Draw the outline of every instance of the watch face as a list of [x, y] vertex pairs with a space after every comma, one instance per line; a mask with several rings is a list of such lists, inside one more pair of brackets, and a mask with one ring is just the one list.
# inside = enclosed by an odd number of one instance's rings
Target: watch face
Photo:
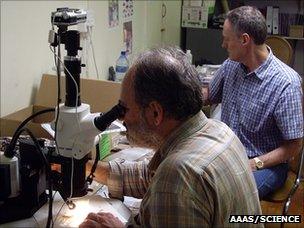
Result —
[[263, 167], [263, 162], [262, 161], [258, 161], [256, 164], [256, 165], [259, 169]]
[[259, 169], [263, 168], [263, 162], [258, 158], [254, 158], [255, 163], [257, 168]]

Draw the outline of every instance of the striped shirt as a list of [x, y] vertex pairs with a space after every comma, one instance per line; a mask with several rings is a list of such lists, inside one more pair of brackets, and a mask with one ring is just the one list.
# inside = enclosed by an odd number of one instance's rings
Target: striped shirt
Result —
[[[239, 140], [229, 127], [219, 121], [208, 119], [203, 113], [199, 112], [172, 132], [160, 149], [156, 152], [150, 162], [145, 161], [135, 163], [123, 161], [110, 161], [111, 170], [108, 185], [111, 196], [120, 198], [124, 195], [143, 198], [138, 217], [133, 220], [134, 226], [138, 225], [146, 227], [242, 227], [244, 224], [229, 223], [229, 215], [253, 215], [262, 214], [256, 186], [244, 148]], [[256, 227], [263, 226], [257, 223]], [[254, 224], [246, 224], [250, 227]]]
[[294, 70], [275, 57], [269, 48], [269, 55], [262, 65], [252, 72], [248, 73], [245, 66], [243, 64], [229, 60], [225, 61], [214, 77], [209, 86], [209, 98], [212, 103], [222, 103], [222, 109], [221, 120], [227, 124], [237, 135], [245, 147], [249, 157], [255, 157], [269, 152], [281, 146], [283, 140], [289, 140], [303, 137], [303, 122], [302, 99], [301, 78]]

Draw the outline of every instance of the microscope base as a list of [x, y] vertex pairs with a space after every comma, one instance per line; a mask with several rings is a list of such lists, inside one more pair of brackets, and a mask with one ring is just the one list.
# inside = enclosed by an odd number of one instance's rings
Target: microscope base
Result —
[[0, 204], [0, 224], [1, 224], [22, 219], [28, 218], [34, 215], [36, 211], [40, 209], [47, 201], [47, 195], [48, 194], [44, 193], [39, 196], [39, 200], [33, 205], [33, 198], [23, 197], [8, 198], [3, 204]]

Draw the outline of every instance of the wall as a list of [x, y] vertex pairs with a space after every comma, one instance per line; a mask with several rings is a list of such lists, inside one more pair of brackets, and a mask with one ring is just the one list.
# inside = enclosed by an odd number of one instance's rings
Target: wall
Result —
[[[119, 0], [119, 15], [120, 17], [119, 26], [112, 28], [108, 28], [108, 1], [1, 1], [1, 89], [0, 116], [3, 116], [32, 104], [43, 73], [47, 73], [56, 74], [53, 69], [54, 63], [53, 55], [49, 48], [48, 40], [48, 33], [51, 28], [50, 14], [59, 7], [64, 7], [88, 9], [93, 11], [95, 22], [93, 29], [92, 37], [100, 80], [108, 78], [108, 67], [114, 65], [123, 46], [122, 23], [121, 14], [122, 4]], [[131, 61], [140, 52], [152, 46], [156, 46], [162, 43], [168, 44], [179, 45], [179, 35], [180, 9], [181, 1], [171, 1], [167, 10], [170, 15], [169, 19], [163, 23], [161, 17], [161, 9], [162, 1], [148, 1], [133, 1], [134, 5], [133, 26], [133, 53], [129, 57]], [[91, 50], [88, 45], [82, 53], [87, 53], [88, 69], [82, 69], [82, 77], [97, 78], [92, 56]], [[160, 30], [162, 26], [167, 27], [168, 23], [170, 34], [162, 37]], [[171, 27], [172, 23], [176, 26]]]
[[180, 46], [181, 32], [180, 24], [181, 20], [181, 11], [182, 1], [177, 1], [167, 0], [162, 2], [166, 5], [166, 13], [163, 19], [162, 23], [164, 30], [162, 33], [162, 40], [163, 44], [171, 45], [175, 45]]

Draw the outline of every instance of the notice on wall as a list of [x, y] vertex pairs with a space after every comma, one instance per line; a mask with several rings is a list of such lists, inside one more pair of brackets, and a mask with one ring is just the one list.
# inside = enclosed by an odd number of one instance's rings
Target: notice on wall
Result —
[[109, 27], [111, 28], [117, 26], [118, 26], [119, 22], [119, 17], [118, 4], [118, 0], [108, 0], [109, 5], [108, 10]]
[[183, 6], [182, 13], [182, 22], [181, 26], [184, 27], [203, 28], [207, 28], [208, 24], [208, 8], [206, 7], [197, 7], [187, 6]]
[[122, 11], [123, 19], [125, 20], [130, 19], [133, 15], [134, 10], [133, 5], [133, 0], [123, 0], [122, 5]]
[[129, 22], [124, 22], [123, 25], [123, 38], [126, 50], [127, 55], [132, 53], [132, 44], [133, 40], [132, 29], [132, 21], [127, 21]]
[[208, 17], [214, 13], [215, 1], [216, 0], [184, 0], [183, 4], [182, 13], [182, 22], [181, 26], [184, 27], [203, 28], [207, 28], [208, 26]]
[[183, 3], [184, 6], [188, 6], [201, 7], [203, 5], [203, 1], [201, 0], [184, 0]]

